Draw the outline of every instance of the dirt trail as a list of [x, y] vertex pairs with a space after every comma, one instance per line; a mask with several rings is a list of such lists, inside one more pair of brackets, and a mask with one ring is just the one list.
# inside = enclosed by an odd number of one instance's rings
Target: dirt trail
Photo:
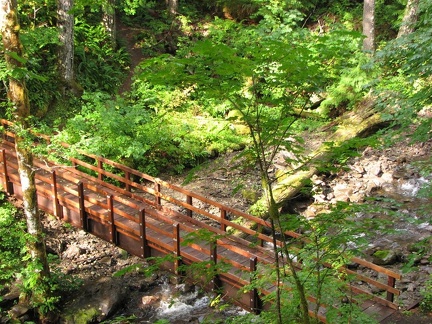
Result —
[[117, 30], [118, 38], [124, 41], [124, 45], [127, 51], [130, 55], [130, 63], [129, 70], [128, 74], [119, 90], [119, 94], [126, 92], [131, 90], [131, 86], [133, 81], [134, 71], [138, 65], [144, 58], [142, 50], [138, 45], [137, 40], [136, 42], [138, 36], [141, 31], [140, 29], [130, 27], [119, 21]]

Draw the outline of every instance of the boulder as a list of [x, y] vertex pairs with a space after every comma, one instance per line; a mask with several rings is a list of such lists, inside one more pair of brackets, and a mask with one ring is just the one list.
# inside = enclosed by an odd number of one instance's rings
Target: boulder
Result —
[[76, 258], [85, 252], [85, 251], [78, 246], [76, 245], [71, 245], [63, 252], [62, 257], [66, 259], [74, 259]]
[[378, 250], [373, 253], [372, 257], [373, 259], [373, 263], [377, 264], [378, 265], [388, 265], [395, 264], [398, 260], [398, 255], [395, 251], [391, 250]]
[[91, 284], [84, 285], [80, 291], [80, 295], [75, 298], [71, 303], [65, 306], [65, 313], [60, 315], [60, 323], [74, 324], [78, 323], [83, 324], [103, 321], [115, 312], [118, 307], [125, 301], [127, 294], [127, 288], [122, 281], [121, 278], [102, 277]]

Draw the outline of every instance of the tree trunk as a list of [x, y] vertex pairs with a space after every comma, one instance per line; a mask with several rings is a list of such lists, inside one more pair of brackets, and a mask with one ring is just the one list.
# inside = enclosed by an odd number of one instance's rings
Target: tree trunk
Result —
[[117, 46], [117, 36], [116, 32], [117, 28], [116, 23], [116, 18], [115, 1], [113, 0], [107, 0], [102, 7], [103, 14], [102, 18], [102, 22], [105, 29], [108, 34], [109, 34], [112, 47], [114, 50]]
[[[33, 169], [33, 159], [31, 148], [23, 136], [23, 135], [16, 136], [15, 146], [18, 159], [18, 169], [22, 188], [24, 213], [26, 218], [28, 232], [31, 236], [27, 243], [29, 252], [33, 262], [37, 263], [40, 270], [37, 274], [37, 285], [38, 289], [35, 289], [31, 298], [35, 303], [40, 303], [46, 300], [50, 294], [48, 286], [46, 284], [46, 279], [50, 276], [44, 239], [37, 202], [35, 179], [35, 175]], [[16, 10], [16, 1], [12, 0], [0, 0], [0, 27], [5, 53], [5, 60], [9, 71], [19, 68], [23, 68], [22, 63], [15, 58], [22, 57], [22, 46], [19, 39], [19, 27]], [[9, 76], [9, 84], [7, 92], [8, 98], [12, 105], [12, 111], [16, 124], [20, 129], [17, 134], [24, 134], [29, 128], [28, 119], [30, 115], [30, 106], [24, 76], [20, 79]], [[14, 56], [9, 55], [8, 53], [14, 53]]]
[[414, 30], [415, 25], [418, 19], [419, 5], [420, 0], [408, 0], [405, 11], [401, 26], [398, 32], [397, 38], [407, 35], [413, 32]]
[[73, 5], [73, 0], [57, 0], [57, 25], [59, 32], [59, 37], [61, 44], [59, 47], [58, 56], [58, 68], [59, 76], [64, 85], [64, 90], [71, 90], [75, 93], [76, 87], [74, 76], [74, 18], [70, 11]]
[[178, 0], [166, 0], [167, 5], [168, 9], [168, 13], [172, 16], [175, 16], [177, 14], [178, 8]]
[[363, 21], [363, 35], [366, 37], [363, 41], [363, 47], [364, 51], [375, 52], [375, 0], [364, 0]]

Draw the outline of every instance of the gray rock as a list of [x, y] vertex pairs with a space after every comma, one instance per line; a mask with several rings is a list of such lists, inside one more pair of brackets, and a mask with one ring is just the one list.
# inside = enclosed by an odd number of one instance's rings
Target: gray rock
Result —
[[395, 251], [391, 250], [377, 250], [373, 255], [372, 254], [373, 262], [378, 265], [390, 265], [395, 264], [398, 260], [398, 255]]
[[127, 294], [127, 288], [122, 282], [121, 278], [102, 277], [91, 284], [84, 285], [80, 292], [80, 296], [73, 300], [71, 304], [65, 306], [65, 313], [60, 315], [61, 323], [73, 324], [77, 323], [84, 324], [96, 322], [101, 322], [114, 313], [118, 307], [125, 301]]
[[364, 166], [364, 168], [368, 174], [375, 176], [377, 176], [381, 174], [382, 172], [381, 166], [381, 162], [379, 161], [371, 161]]
[[21, 303], [17, 303], [19, 304], [14, 305], [10, 311], [8, 312], [10, 317], [13, 319], [19, 319], [26, 315], [31, 309], [31, 307], [27, 304]]
[[154, 304], [160, 300], [160, 298], [156, 296], [152, 295], [148, 296], [143, 296], [142, 298], [142, 302], [143, 306], [150, 306]]
[[84, 250], [82, 249], [78, 246], [75, 245], [71, 245], [63, 252], [62, 257], [66, 259], [73, 259], [79, 256], [84, 253]]
[[415, 283], [410, 283], [407, 288], [407, 291], [412, 292], [416, 290], [417, 286]]
[[338, 183], [333, 187], [333, 191], [334, 195], [336, 201], [345, 201], [345, 202], [349, 201], [349, 196], [352, 194], [353, 190], [350, 186], [344, 183]]

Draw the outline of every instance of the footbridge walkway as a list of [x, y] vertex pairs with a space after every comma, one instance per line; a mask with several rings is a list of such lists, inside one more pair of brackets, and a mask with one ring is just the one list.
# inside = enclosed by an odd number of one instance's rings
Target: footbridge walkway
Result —
[[[191, 274], [182, 266], [206, 262], [213, 265], [222, 263], [230, 265], [225, 271], [212, 273], [211, 278], [203, 279], [201, 285], [208, 290], [219, 289], [225, 300], [240, 306], [249, 311], [257, 313], [269, 306], [262, 302], [262, 297], [272, 292], [276, 288], [244, 290], [245, 285], [249, 285], [257, 269], [268, 268], [274, 264], [273, 251], [265, 247], [273, 244], [269, 222], [224, 205], [200, 195], [104, 158], [80, 152], [80, 158], [67, 158], [68, 164], [35, 159], [34, 163], [39, 209], [114, 244], [134, 255], [143, 258], [159, 256], [173, 256], [163, 264], [170, 271], [177, 275], [187, 277]], [[399, 274], [359, 258], [350, 260], [373, 275], [369, 277], [347, 267], [343, 269], [346, 273], [356, 276], [355, 283], [363, 282], [364, 286], [375, 287], [383, 293], [375, 295], [354, 285], [346, 287], [351, 291], [369, 297], [361, 303], [363, 311], [374, 316], [378, 321], [382, 321], [396, 311], [397, 307], [393, 296], [401, 294], [394, 284], [402, 278]], [[6, 192], [18, 199], [23, 199], [14, 144], [14, 137], [10, 122], [2, 119], [3, 139], [0, 149], [0, 182]], [[189, 240], [188, 235], [204, 229], [214, 237], [210, 240], [201, 239]], [[325, 305], [321, 305], [318, 318], [325, 323]], [[256, 223], [256, 230], [239, 224], [246, 223]], [[231, 229], [244, 233], [241, 237], [231, 235]], [[301, 236], [293, 232], [286, 232], [288, 236], [297, 239]], [[48, 137], [40, 135], [38, 141], [49, 141]], [[315, 299], [310, 295], [311, 315]]]

